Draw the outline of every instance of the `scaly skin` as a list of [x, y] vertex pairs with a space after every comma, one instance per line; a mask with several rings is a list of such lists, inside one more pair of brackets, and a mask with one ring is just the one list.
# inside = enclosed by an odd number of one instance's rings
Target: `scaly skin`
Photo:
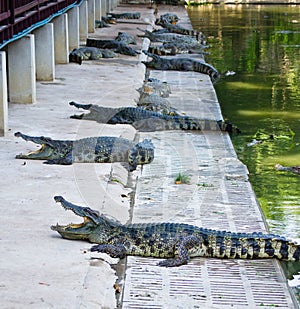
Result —
[[186, 35], [188, 35], [194, 37], [198, 40], [202, 40], [206, 38], [205, 37], [202, 32], [197, 31], [189, 29], [184, 28], [175, 23], [176, 24], [172, 23], [173, 18], [172, 17], [171, 19], [169, 14], [163, 14], [165, 15], [161, 15], [160, 18], [156, 19], [155, 24], [160, 26], [166, 29], [168, 32], [181, 34]]
[[[76, 48], [78, 49], [73, 49], [71, 53], [69, 55], [69, 62], [73, 62], [77, 63], [81, 65], [83, 60], [98, 60], [102, 58], [114, 58], [119, 56], [111, 50], [102, 48], [86, 46], [87, 47]], [[134, 37], [124, 32], [119, 32], [117, 37], [114, 39], [122, 44], [136, 44]]]
[[124, 13], [108, 13], [108, 16], [109, 14], [112, 18], [121, 19], [140, 19], [141, 15], [140, 12], [126, 12]]
[[101, 48], [106, 49], [110, 49], [115, 52], [118, 53], [131, 56], [135, 56], [140, 53], [139, 52], [128, 46], [123, 42], [122, 41], [112, 40], [104, 40], [92, 39], [88, 38], [86, 41], [86, 46]]
[[54, 196], [55, 201], [61, 203], [62, 207], [67, 210], [72, 210], [75, 214], [84, 218], [84, 222], [80, 224], [70, 224], [65, 226], [59, 225], [51, 226], [51, 229], [58, 232], [64, 238], [69, 239], [86, 240], [99, 245], [94, 245], [90, 250], [106, 253], [113, 257], [122, 258], [128, 255], [161, 258], [167, 258], [162, 261], [158, 265], [168, 267], [179, 266], [187, 263], [191, 257], [235, 258], [248, 259], [271, 258], [276, 258], [280, 260], [299, 261], [300, 255], [300, 246], [278, 235], [257, 233], [235, 233], [206, 229], [186, 224], [174, 223], [123, 224], [110, 219], [87, 207], [78, 206], [67, 201], [62, 196]]
[[177, 115], [181, 115], [176, 109], [172, 108], [170, 102], [166, 98], [171, 93], [171, 89], [169, 85], [165, 82], [161, 82], [160, 80], [153, 78], [149, 78], [145, 80], [143, 86], [137, 90], [139, 92], [140, 96], [137, 102], [137, 106], [150, 111], [164, 114], [172, 116]]
[[131, 44], [136, 45], [137, 43], [135, 38], [133, 37], [135, 36], [130, 35], [125, 32], [118, 32], [118, 36], [114, 39], [117, 41], [119, 41], [125, 44]]
[[203, 47], [203, 42], [196, 39], [195, 37], [182, 34], [165, 32], [161, 33], [151, 32], [147, 30], [143, 30], [139, 28], [136, 28], [139, 30], [145, 33], [142, 35], [136, 35], [139, 37], [144, 37], [148, 38], [151, 42], [172, 43], [190, 44], [189, 45], [194, 48], [200, 47]]
[[94, 47], [81, 47], [83, 48], [73, 49], [72, 51], [69, 55], [69, 62], [73, 62], [77, 63], [81, 65], [83, 60], [98, 60], [104, 58], [113, 58], [118, 57], [118, 55], [112, 51], [107, 49], [101, 49]]
[[81, 104], [74, 102], [70, 102], [69, 104], [78, 108], [82, 108], [91, 112], [78, 115], [74, 115], [70, 118], [79, 119], [93, 120], [100, 123], [117, 124], [130, 124], [140, 131], [146, 132], [168, 130], [200, 130], [204, 131], [211, 130], [218, 130], [237, 133], [240, 133], [240, 130], [228, 122], [222, 121], [217, 121], [187, 116], [172, 116], [154, 112], [137, 107], [131, 107], [111, 108], [90, 104]]
[[177, 54], [201, 54], [203, 55], [208, 54], [201, 49], [205, 48], [203, 47], [192, 48], [187, 44], [166, 43], [158, 46], [149, 46], [148, 51], [150, 52], [149, 53], [161, 56], [173, 56]]
[[116, 19], [111, 17], [102, 16], [101, 19], [102, 20], [95, 20], [95, 27], [97, 28], [110, 27], [110, 24], [116, 24]]
[[167, 82], [161, 82], [160, 80], [153, 78], [147, 78], [149, 79], [145, 80], [143, 86], [137, 90], [140, 94], [147, 93], [151, 94], [154, 93], [164, 98], [169, 97], [169, 96], [171, 93], [171, 89]]
[[168, 22], [169, 23], [174, 25], [179, 21], [179, 17], [176, 14], [172, 13], [166, 13], [162, 15], [161, 14], [160, 18], [157, 18], [155, 22], [155, 24], [162, 18]]
[[137, 103], [137, 106], [142, 108], [146, 110], [154, 112], [171, 116], [181, 116], [181, 115], [176, 109], [172, 108], [168, 100], [155, 93], [151, 93], [143, 92], [140, 96], [140, 97]]
[[212, 82], [216, 82], [219, 77], [219, 73], [213, 66], [202, 61], [198, 61], [194, 59], [190, 58], [170, 58], [172, 59], [160, 57], [158, 55], [152, 54], [146, 51], [142, 52], [153, 59], [147, 62], [142, 60], [142, 63], [146, 65], [147, 68], [158, 70], [165, 70], [188, 71], [192, 71], [201, 73], [209, 75], [212, 81]]
[[90, 137], [72, 141], [68, 140], [54, 140], [48, 137], [33, 137], [17, 132], [14, 136], [23, 138], [24, 140], [33, 142], [42, 146], [39, 150], [25, 154], [20, 154], [15, 157], [19, 159], [25, 159], [46, 160], [45, 164], [54, 164], [69, 165], [74, 162], [83, 163], [100, 163], [123, 162], [128, 164], [128, 168], [131, 172], [136, 169], [137, 165], [141, 165], [151, 163], [154, 158], [154, 147], [150, 140], [144, 140], [143, 142], [135, 144], [135, 143], [126, 139], [115, 137]]

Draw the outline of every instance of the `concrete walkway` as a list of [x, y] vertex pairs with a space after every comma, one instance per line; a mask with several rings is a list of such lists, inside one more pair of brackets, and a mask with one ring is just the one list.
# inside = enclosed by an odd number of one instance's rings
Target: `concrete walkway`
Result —
[[[121, 56], [117, 59], [105, 59], [98, 61], [56, 66], [56, 81], [49, 83], [37, 82], [37, 103], [32, 105], [9, 104], [9, 134], [4, 138], [0, 138], [1, 191], [2, 209], [1, 224], [2, 228], [1, 278], [0, 294], [1, 298], [1, 308], [113, 308], [117, 307], [130, 308], [266, 308], [273, 306], [280, 308], [294, 308], [285, 279], [276, 261], [246, 261], [238, 260], [194, 259], [187, 265], [173, 269], [156, 267], [156, 259], [131, 257], [117, 265], [118, 260], [87, 251], [92, 246], [87, 242], [65, 240], [50, 230], [50, 225], [81, 221], [71, 213], [63, 211], [53, 200], [53, 196], [62, 195], [73, 203], [89, 206], [122, 222], [149, 222], [162, 221], [185, 222], [217, 229], [236, 231], [265, 231], [265, 225], [247, 177], [247, 170], [236, 157], [229, 135], [219, 132], [190, 133], [186, 132], [170, 132], [138, 133], [130, 125], [103, 125], [90, 121], [77, 121], [69, 118], [76, 110], [67, 104], [71, 100], [108, 106], [134, 106], [138, 96], [136, 89], [141, 86], [145, 75], [145, 67], [140, 63], [141, 57]], [[13, 156], [36, 148], [34, 144], [17, 139], [12, 134], [17, 131], [30, 135], [43, 135], [58, 139], [75, 139], [88, 136], [107, 135], [120, 136], [132, 139], [151, 138], [155, 146], [155, 160], [149, 165], [130, 174], [119, 164], [74, 164], [70, 166], [43, 165], [41, 161], [17, 160]], [[187, 113], [213, 119], [220, 119], [221, 115], [218, 101], [208, 76], [190, 72], [175, 72], [151, 71], [151, 76], [170, 83], [172, 91], [169, 99], [173, 106]], [[142, 13], [142, 20], [119, 23], [108, 28], [98, 29], [91, 37], [114, 38], [119, 30], [137, 34], [136, 27], [146, 28], [148, 21], [154, 19], [153, 10], [147, 7], [118, 6], [115, 12], [138, 11]], [[160, 7], [159, 14], [174, 10], [182, 18], [181, 23], [189, 23], [184, 9], [176, 7]], [[190, 185], [174, 185], [174, 179], [179, 172], [191, 176]], [[114, 285], [117, 280], [121, 293], [115, 293]], [[139, 40], [137, 48], [142, 49], [143, 40]]]

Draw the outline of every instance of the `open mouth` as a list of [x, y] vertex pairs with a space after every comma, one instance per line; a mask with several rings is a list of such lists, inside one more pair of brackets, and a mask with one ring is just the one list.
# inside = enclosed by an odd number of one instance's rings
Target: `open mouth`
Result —
[[52, 148], [45, 144], [42, 144], [41, 147], [36, 150], [28, 152], [29, 153], [22, 153], [16, 156], [16, 158], [21, 158], [42, 159], [46, 159], [52, 155]]
[[79, 229], [85, 226], [88, 223], [93, 221], [86, 217], [83, 217], [84, 221], [81, 223], [72, 223], [65, 225], [58, 225], [60, 224], [52, 225], [51, 228], [52, 230], [57, 231], [65, 230], [70, 229], [74, 230]]
[[57, 202], [61, 203], [61, 204], [65, 210], [70, 210], [76, 215], [83, 219], [83, 222], [79, 223], [71, 223], [67, 225], [61, 225], [57, 224], [51, 226], [51, 229], [58, 232], [64, 238], [70, 239], [74, 239], [87, 240], [89, 236], [94, 230], [97, 223], [96, 219], [99, 217], [99, 213], [93, 210], [88, 207], [84, 207], [78, 206], [67, 201], [61, 196], [55, 196], [54, 199]]
[[31, 151], [26, 154], [23, 154], [28, 156], [30, 155], [33, 155], [40, 154], [40, 153], [45, 151], [46, 149], [45, 144], [42, 144], [41, 147], [34, 151]]

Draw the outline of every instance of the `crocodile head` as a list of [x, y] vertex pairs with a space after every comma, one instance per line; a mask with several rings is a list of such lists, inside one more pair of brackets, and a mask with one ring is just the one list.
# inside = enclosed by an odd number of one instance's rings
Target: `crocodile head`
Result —
[[89, 240], [90, 242], [99, 243], [99, 244], [108, 242], [110, 238], [119, 225], [119, 222], [111, 220], [104, 216], [99, 214], [99, 212], [88, 207], [84, 207], [78, 206], [67, 201], [61, 196], [55, 196], [54, 199], [57, 202], [61, 203], [62, 207], [66, 210], [71, 210], [75, 214], [83, 218], [83, 222], [78, 224], [74, 224], [60, 225], [59, 224], [51, 226], [51, 229], [58, 232], [63, 238], [75, 240]]
[[69, 55], [69, 62], [79, 63], [77, 64], [81, 65], [82, 64], [82, 60], [83, 60], [82, 54], [79, 53], [81, 52], [77, 49], [73, 49], [71, 53]]
[[38, 137], [29, 136], [21, 133], [22, 132], [17, 132], [14, 134], [16, 137], [20, 137], [27, 141], [30, 141], [40, 145], [42, 147], [35, 151], [32, 151], [26, 154], [22, 154], [16, 155], [16, 158], [21, 159], [49, 160], [65, 160], [67, 165], [67, 156], [71, 153], [73, 142], [71, 141], [64, 141], [52, 140], [51, 138], [42, 136]]

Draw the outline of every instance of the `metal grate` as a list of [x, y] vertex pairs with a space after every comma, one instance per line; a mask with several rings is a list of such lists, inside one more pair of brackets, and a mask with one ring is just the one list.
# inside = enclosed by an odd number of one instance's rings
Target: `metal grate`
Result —
[[[155, 160], [144, 168], [142, 176], [138, 178], [135, 203], [133, 211], [133, 222], [157, 222], [164, 221], [183, 222], [214, 229], [247, 232], [266, 230], [263, 219], [247, 176], [247, 169], [237, 158], [228, 135], [217, 132], [207, 132], [195, 133], [166, 131], [141, 134], [141, 138], [151, 138], [155, 146]], [[277, 262], [273, 260], [250, 261], [246, 260], [227, 260], [195, 258], [189, 264], [176, 268], [167, 269], [156, 266], [158, 260], [149, 258], [128, 257], [123, 302], [123, 308], [271, 308], [294, 308], [286, 283]], [[174, 107], [181, 106], [185, 110], [201, 116], [206, 111], [216, 111], [220, 114], [218, 101], [211, 97], [202, 111], [202, 103], [198, 108], [192, 105], [192, 100], [188, 100], [188, 105], [183, 107], [186, 87], [190, 89], [190, 97], [200, 97], [198, 83], [199, 75], [176, 72], [155, 72], [153, 76], [171, 84], [172, 93], [169, 99]], [[175, 185], [174, 180], [178, 172], [187, 173], [191, 178], [191, 184]]]
[[282, 308], [294, 308], [285, 290], [284, 283], [280, 282], [280, 276], [277, 271], [275, 263], [267, 261], [248, 261], [226, 260], [208, 259], [200, 258], [194, 259], [187, 265], [181, 266], [180, 268], [168, 269], [156, 266], [158, 259], [129, 257], [127, 265], [126, 282], [130, 282], [130, 289], [126, 286], [124, 293], [123, 308], [257, 308], [267, 308], [271, 307]]

